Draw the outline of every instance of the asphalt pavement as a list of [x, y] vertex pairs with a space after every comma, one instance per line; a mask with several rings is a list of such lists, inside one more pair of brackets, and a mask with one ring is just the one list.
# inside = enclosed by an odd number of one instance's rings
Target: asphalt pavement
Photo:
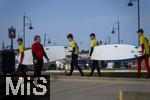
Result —
[[[48, 75], [47, 79], [48, 81], [47, 88], [50, 89], [48, 93], [46, 95], [42, 96], [36, 96], [32, 95], [28, 96], [27, 95], [23, 96], [13, 96], [5, 96], [5, 84], [7, 83], [1, 84], [0, 84], [1, 88], [0, 93], [0, 100], [6, 100], [12, 98], [10, 99], [20, 100], [150, 100], [149, 93], [150, 95], [150, 79], [144, 78], [138, 78], [130, 77], [130, 78], [125, 75], [125, 77], [116, 77], [120, 75], [124, 75], [124, 73], [128, 74], [128, 72], [118, 73], [110, 71], [111, 72], [103, 72], [103, 77], [95, 77], [98, 75], [96, 75], [93, 77], [89, 77], [85, 76], [83, 77], [79, 76], [78, 72], [73, 74], [73, 76], [65, 76], [63, 70], [61, 73], [59, 72], [52, 73], [48, 71], [44, 72], [43, 73], [43, 74]], [[113, 77], [105, 77], [108, 76], [104, 74], [108, 74], [112, 75], [112, 74], [115, 76]], [[130, 71], [130, 75], [136, 73]], [[33, 73], [31, 72], [27, 73], [30, 75]], [[50, 75], [50, 82], [49, 80], [49, 73]], [[131, 99], [131, 97], [136, 97], [135, 99], [133, 98]], [[120, 99], [122, 98], [127, 98], [125, 99]], [[0, 79], [1, 83], [3, 82]], [[148, 99], [145, 99], [143, 98], [147, 98]], [[33, 80], [29, 81], [32, 82], [32, 81]], [[31, 88], [33, 88], [32, 85]], [[116, 75], [113, 74], [118, 74]], [[138, 99], [141, 98], [142, 98], [142, 99]]]
[[[101, 78], [97, 77], [91, 78], [93, 77], [85, 77], [73, 76], [69, 77], [65, 76], [51, 76], [50, 87], [50, 100], [124, 100], [122, 99], [121, 98], [120, 91], [124, 91], [122, 92], [128, 91], [128, 93], [132, 95], [131, 93], [137, 92], [141, 94], [146, 94], [146, 93], [150, 94], [150, 79], [146, 79], [142, 78], [141, 79], [131, 78], [120, 78], [112, 77], [114, 78], [105, 77]], [[144, 100], [150, 100], [150, 98], [146, 99], [141, 99]], [[133, 99], [125, 99], [128, 100], [135, 100]], [[134, 99], [137, 100], [142, 100], [140, 99]], [[135, 96], [134, 94], [133, 96]]]

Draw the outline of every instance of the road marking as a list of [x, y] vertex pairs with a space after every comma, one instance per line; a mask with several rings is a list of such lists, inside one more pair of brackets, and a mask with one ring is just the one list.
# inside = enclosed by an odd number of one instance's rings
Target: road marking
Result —
[[123, 100], [123, 94], [122, 90], [123, 89], [119, 90], [119, 100]]
[[[112, 70], [106, 69], [102, 69], [101, 72], [104, 73], [137, 73], [137, 70]], [[45, 72], [56, 73], [62, 73], [70, 71], [68, 70], [48, 70]], [[84, 73], [88, 73], [92, 70], [83, 70]], [[145, 70], [141, 70], [142, 73], [148, 72]], [[78, 73], [77, 69], [76, 71], [75, 69], [74, 73]]]

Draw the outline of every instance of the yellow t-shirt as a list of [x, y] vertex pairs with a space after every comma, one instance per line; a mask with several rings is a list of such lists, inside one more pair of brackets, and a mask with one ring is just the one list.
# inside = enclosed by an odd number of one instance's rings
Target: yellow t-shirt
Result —
[[140, 43], [141, 45], [144, 44], [145, 51], [144, 49], [144, 54], [148, 54], [149, 56], [150, 53], [149, 40], [146, 36], [142, 35], [140, 37]]
[[93, 41], [92, 39], [90, 43], [91, 47], [93, 47], [100, 45], [99, 44], [99, 42], [95, 39], [93, 39]]
[[79, 50], [78, 46], [75, 40], [74, 40], [70, 42], [70, 45], [72, 49], [75, 48], [75, 50], [74, 54], [78, 54], [78, 50]]
[[19, 53], [26, 51], [25, 50], [25, 45], [22, 43], [23, 44], [19, 45]]

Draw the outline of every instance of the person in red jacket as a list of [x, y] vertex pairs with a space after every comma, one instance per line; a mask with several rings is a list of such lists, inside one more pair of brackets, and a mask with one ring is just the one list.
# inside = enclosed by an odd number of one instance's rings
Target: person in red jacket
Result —
[[43, 58], [44, 56], [47, 60], [48, 62], [49, 60], [49, 59], [46, 54], [44, 50], [44, 48], [42, 44], [41, 43], [41, 39], [39, 35], [37, 35], [34, 37], [34, 41], [35, 41], [32, 45], [32, 51], [34, 66], [34, 79], [33, 83], [36, 84], [37, 84], [37, 82], [39, 78], [41, 75], [41, 73], [43, 65]]

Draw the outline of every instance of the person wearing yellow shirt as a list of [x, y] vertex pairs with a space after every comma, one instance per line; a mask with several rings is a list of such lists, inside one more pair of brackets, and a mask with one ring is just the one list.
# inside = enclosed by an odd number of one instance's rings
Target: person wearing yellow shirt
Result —
[[71, 33], [67, 35], [68, 40], [70, 43], [71, 49], [72, 47], [71, 60], [71, 67], [69, 75], [70, 77], [72, 74], [75, 66], [77, 69], [78, 69], [81, 75], [81, 76], [85, 76], [84, 75], [81, 69], [78, 65], [78, 56], [79, 48], [75, 40], [74, 39], [72, 34]]
[[23, 42], [23, 39], [22, 38], [18, 38], [17, 41], [19, 48], [18, 46], [19, 52], [19, 57], [20, 55], [19, 62], [18, 71], [20, 72], [21, 76], [22, 78], [23, 76], [25, 83], [27, 80], [26, 67], [27, 66], [22, 64], [24, 57], [25, 46]]
[[150, 77], [150, 70], [149, 61], [150, 49], [149, 44], [149, 40], [144, 34], [144, 33], [143, 29], [140, 29], [137, 31], [139, 38], [142, 51], [142, 57], [138, 58], [138, 77], [140, 77], [141, 73], [140, 75], [141, 71], [141, 64], [144, 59], [145, 62], [145, 67], [147, 70], [147, 77]]
[[[97, 60], [93, 60], [92, 62], [91, 60], [91, 69], [92, 67], [91, 72], [88, 76], [92, 76], [94, 72], [94, 71], [96, 68], [99, 76], [100, 78], [101, 76], [100, 67], [99, 66], [99, 62]], [[94, 46], [95, 47], [99, 45], [101, 44], [96, 40], [96, 37], [94, 33], [91, 33], [90, 36], [91, 41], [90, 42], [91, 48], [89, 57], [90, 55], [90, 58], [94, 50]]]

